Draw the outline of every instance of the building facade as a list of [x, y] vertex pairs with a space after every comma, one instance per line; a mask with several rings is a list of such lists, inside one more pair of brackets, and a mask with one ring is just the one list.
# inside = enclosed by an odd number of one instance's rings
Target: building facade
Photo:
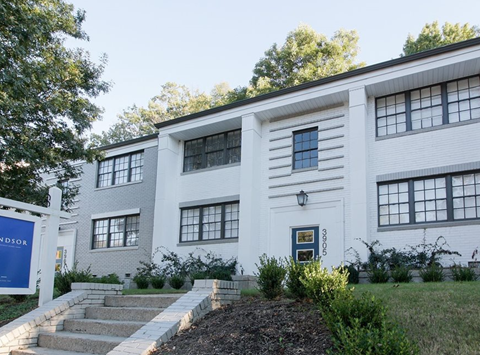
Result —
[[[480, 241], [480, 38], [408, 56], [157, 124], [159, 134], [104, 148], [108, 159], [94, 165], [85, 165], [76, 215], [61, 228], [76, 230], [75, 257], [81, 267], [91, 266], [93, 272], [100, 275], [115, 272], [123, 278], [134, 273], [139, 261], [148, 259], [159, 247], [181, 254], [213, 252], [225, 258], [236, 257], [244, 274], [254, 274], [259, 255], [264, 253], [278, 257], [292, 256], [299, 261], [321, 256], [325, 266], [337, 266], [351, 258], [349, 251], [355, 249], [364, 260], [368, 254], [361, 240], [369, 242], [377, 240], [385, 247], [403, 248], [445, 237], [451, 248], [463, 254], [454, 261], [466, 264]], [[296, 196], [302, 191], [309, 196], [305, 205], [299, 205]], [[140, 159], [144, 168], [139, 179], [138, 163]], [[160, 262], [160, 254], [155, 254], [155, 261]]]

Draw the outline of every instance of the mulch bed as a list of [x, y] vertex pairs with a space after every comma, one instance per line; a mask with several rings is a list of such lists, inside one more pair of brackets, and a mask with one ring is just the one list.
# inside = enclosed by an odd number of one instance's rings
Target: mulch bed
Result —
[[272, 301], [265, 301], [258, 298], [247, 298], [228, 306], [212, 311], [203, 318], [196, 322], [188, 329], [175, 336], [152, 354], [159, 355], [167, 354], [174, 355], [258, 355], [267, 354], [290, 355], [297, 354], [326, 354], [326, 350], [331, 348], [330, 333], [323, 323], [320, 313], [313, 304], [288, 300]]

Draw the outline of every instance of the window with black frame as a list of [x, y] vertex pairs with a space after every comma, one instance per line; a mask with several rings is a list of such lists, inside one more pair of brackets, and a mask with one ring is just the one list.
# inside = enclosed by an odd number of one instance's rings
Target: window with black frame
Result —
[[308, 168], [313, 167], [318, 167], [318, 127], [314, 127], [309, 129], [293, 132], [293, 170]]
[[141, 181], [143, 178], [144, 152], [136, 152], [130, 154], [109, 158], [100, 161], [98, 165], [97, 186], [99, 188], [114, 185], [124, 184], [130, 182]]
[[92, 248], [95, 249], [110, 248], [121, 247], [138, 246], [140, 223], [140, 215], [133, 215], [131, 216], [123, 216], [93, 220], [93, 233]]
[[236, 130], [187, 141], [185, 142], [184, 151], [184, 166], [183, 171], [186, 172], [207, 168], [237, 163], [241, 161], [241, 130]]

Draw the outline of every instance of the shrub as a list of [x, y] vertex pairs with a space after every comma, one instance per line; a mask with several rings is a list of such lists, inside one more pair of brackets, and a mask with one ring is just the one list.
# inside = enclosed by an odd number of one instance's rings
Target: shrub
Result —
[[9, 295], [9, 297], [11, 297], [16, 303], [20, 303], [25, 302], [26, 298], [27, 300], [27, 295]]
[[258, 271], [255, 275], [258, 279], [257, 280], [258, 288], [265, 298], [269, 299], [273, 299], [277, 298], [281, 296], [283, 292], [283, 283], [286, 273], [282, 260], [274, 257], [269, 257], [265, 254], [259, 257], [260, 265], [256, 264]]
[[169, 284], [171, 287], [175, 289], [179, 289], [184, 285], [185, 281], [185, 280], [184, 276], [180, 275], [174, 275], [169, 278]]
[[430, 265], [424, 268], [419, 271], [419, 274], [423, 281], [424, 282], [439, 282], [444, 281], [445, 277], [442, 266], [435, 264]]
[[146, 275], [140, 274], [136, 274], [133, 278], [133, 280], [136, 284], [138, 289], [147, 289], [149, 285], [149, 279]]
[[[378, 355], [414, 355], [419, 354], [419, 350], [417, 346], [408, 340], [404, 331], [397, 326], [388, 324], [384, 319], [380, 327], [366, 326], [361, 326], [359, 319], [354, 319], [351, 327], [341, 323], [337, 323], [334, 333], [333, 343], [336, 350], [335, 354], [350, 355], [361, 355], [365, 354]], [[334, 354], [330, 350], [329, 354]]]
[[412, 279], [413, 277], [409, 267], [405, 266], [397, 266], [392, 270], [391, 271], [391, 276], [394, 282], [401, 283], [409, 283]]
[[71, 270], [66, 267], [59, 272], [55, 276], [54, 283], [54, 287], [59, 291], [60, 295], [67, 294], [65, 293], [71, 292], [71, 284], [75, 282], [92, 282], [93, 278], [89, 266], [87, 269], [77, 270], [77, 263], [74, 264]]
[[360, 273], [354, 264], [351, 264], [347, 266], [340, 266], [339, 269], [342, 273], [347, 273], [348, 277], [348, 283], [351, 284], [358, 284], [359, 282], [359, 275]]
[[151, 276], [150, 281], [151, 284], [154, 289], [162, 289], [164, 286], [166, 281], [164, 276], [162, 275], [153, 275], [155, 276]]
[[322, 315], [330, 329], [335, 329], [336, 324], [340, 323], [348, 327], [353, 327], [356, 320], [361, 327], [371, 326], [375, 328], [381, 328], [383, 320], [386, 318], [386, 308], [381, 300], [378, 299], [368, 292], [364, 292], [360, 298], [356, 299], [350, 294], [346, 294], [346, 297], [338, 297], [332, 301], [330, 309], [322, 314]]
[[367, 271], [368, 278], [371, 283], [387, 283], [390, 277], [388, 271], [384, 266], [370, 265], [370, 266]]
[[299, 278], [305, 287], [307, 296], [323, 308], [328, 308], [332, 300], [338, 297], [342, 297], [351, 291], [347, 289], [348, 280], [348, 276], [346, 273], [342, 273], [339, 268], [332, 267], [332, 271], [330, 272], [322, 266], [320, 259], [306, 264], [303, 275]]
[[119, 277], [116, 273], [113, 273], [106, 276], [103, 276], [99, 278], [93, 278], [92, 281], [93, 282], [105, 284], [123, 284]]
[[469, 267], [463, 267], [460, 265], [454, 264], [451, 270], [452, 270], [452, 276], [454, 281], [473, 281], [477, 280], [477, 276], [474, 269]]
[[291, 258], [285, 259], [286, 271], [286, 280], [285, 284], [290, 295], [292, 297], [296, 299], [302, 299], [306, 297], [306, 291], [305, 287], [301, 281], [299, 277], [303, 276], [305, 265], [294, 261], [293, 257], [289, 256]]

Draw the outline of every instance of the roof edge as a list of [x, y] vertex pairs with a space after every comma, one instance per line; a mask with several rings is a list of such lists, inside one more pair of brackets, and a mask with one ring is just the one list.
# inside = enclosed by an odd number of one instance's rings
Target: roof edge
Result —
[[152, 134], [132, 139], [103, 146], [96, 148], [101, 151], [129, 145], [146, 141], [156, 138], [157, 138], [159, 133], [154, 133]]
[[387, 68], [446, 53], [478, 45], [480, 45], [480, 37], [440, 47], [406, 56], [393, 59], [346, 72], [305, 83], [247, 99], [241, 100], [225, 105], [216, 107], [188, 115], [157, 123], [154, 125], [158, 129], [202, 117], [261, 101], [296, 92], [318, 86], [368, 73]]

